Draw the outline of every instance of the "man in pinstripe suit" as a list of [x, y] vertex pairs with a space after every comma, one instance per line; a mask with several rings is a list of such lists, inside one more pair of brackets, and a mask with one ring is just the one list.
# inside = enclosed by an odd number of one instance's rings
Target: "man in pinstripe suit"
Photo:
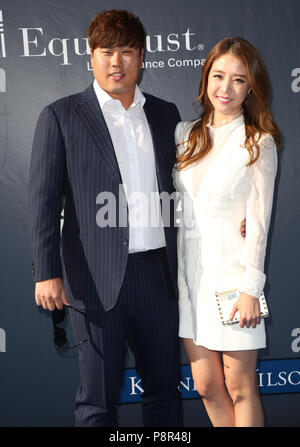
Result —
[[[37, 124], [32, 151], [29, 186], [31, 227], [33, 246], [33, 266], [36, 285], [35, 297], [37, 305], [49, 310], [69, 305], [75, 337], [78, 341], [87, 340], [79, 346], [79, 361], [81, 382], [76, 399], [75, 413], [77, 426], [117, 426], [116, 404], [119, 394], [128, 340], [134, 350], [137, 368], [144, 390], [142, 402], [144, 426], [181, 426], [181, 408], [179, 390], [179, 367], [177, 289], [176, 229], [174, 223], [174, 203], [170, 201], [170, 213], [162, 216], [159, 193], [174, 193], [171, 172], [175, 156], [174, 129], [180, 118], [176, 106], [141, 92], [136, 84], [142, 63], [145, 33], [139, 19], [128, 12], [112, 10], [97, 15], [91, 23], [88, 34], [95, 82], [83, 92], [61, 99], [43, 109]], [[156, 225], [145, 223], [141, 217], [155, 212], [158, 218]], [[64, 209], [64, 226], [60, 233], [60, 213], [63, 202]], [[112, 203], [117, 205], [110, 214]]]

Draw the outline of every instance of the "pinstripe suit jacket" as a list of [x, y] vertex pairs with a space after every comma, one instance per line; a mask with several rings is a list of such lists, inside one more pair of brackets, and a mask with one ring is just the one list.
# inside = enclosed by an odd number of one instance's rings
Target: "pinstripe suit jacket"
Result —
[[[120, 225], [119, 202], [124, 203], [122, 181], [112, 141], [92, 85], [83, 92], [63, 98], [46, 107], [42, 112], [38, 120], [34, 137], [29, 176], [29, 210], [33, 257], [32, 265], [35, 282], [57, 277], [63, 277], [69, 302], [74, 306], [81, 309], [108, 310], [114, 306], [117, 300], [127, 265], [129, 234], [128, 224]], [[165, 191], [170, 194], [174, 192], [171, 173], [175, 155], [174, 130], [180, 117], [176, 106], [145, 93], [146, 100], [144, 108], [151, 131], [155, 153], [157, 179], [160, 192]], [[100, 228], [95, 221], [99, 206], [96, 202], [97, 195], [103, 191], [111, 192], [116, 199], [116, 225]], [[170, 216], [170, 226], [164, 227], [171, 278], [175, 292], [177, 297], [177, 254], [173, 204], [171, 201]], [[60, 215], [64, 207], [64, 224], [61, 232], [60, 225]]]

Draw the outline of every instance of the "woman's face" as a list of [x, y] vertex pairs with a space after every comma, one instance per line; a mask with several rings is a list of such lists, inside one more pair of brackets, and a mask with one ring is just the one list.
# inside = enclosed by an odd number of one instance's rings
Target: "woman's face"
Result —
[[240, 112], [245, 98], [250, 90], [246, 67], [240, 59], [230, 53], [226, 53], [215, 60], [209, 73], [208, 79], [207, 94], [214, 109], [214, 124], [217, 124], [223, 120], [238, 115]]

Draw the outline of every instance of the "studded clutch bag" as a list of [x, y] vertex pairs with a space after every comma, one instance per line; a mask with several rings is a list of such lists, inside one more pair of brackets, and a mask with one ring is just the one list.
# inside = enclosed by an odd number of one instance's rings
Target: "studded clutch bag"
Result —
[[[222, 325], [226, 325], [225, 326], [234, 324], [239, 323], [240, 317], [239, 312], [237, 311], [232, 321], [228, 319], [234, 304], [237, 300], [241, 292], [237, 289], [232, 290], [224, 291], [215, 293], [217, 304], [218, 311]], [[259, 299], [260, 307], [261, 318], [266, 318], [269, 316], [269, 312], [266, 300], [264, 293], [262, 293]]]

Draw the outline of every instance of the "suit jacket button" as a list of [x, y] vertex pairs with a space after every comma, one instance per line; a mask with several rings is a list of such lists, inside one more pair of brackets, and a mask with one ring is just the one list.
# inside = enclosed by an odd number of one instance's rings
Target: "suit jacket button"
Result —
[[125, 246], [127, 246], [129, 242], [127, 239], [123, 239], [122, 241], [122, 245]]

